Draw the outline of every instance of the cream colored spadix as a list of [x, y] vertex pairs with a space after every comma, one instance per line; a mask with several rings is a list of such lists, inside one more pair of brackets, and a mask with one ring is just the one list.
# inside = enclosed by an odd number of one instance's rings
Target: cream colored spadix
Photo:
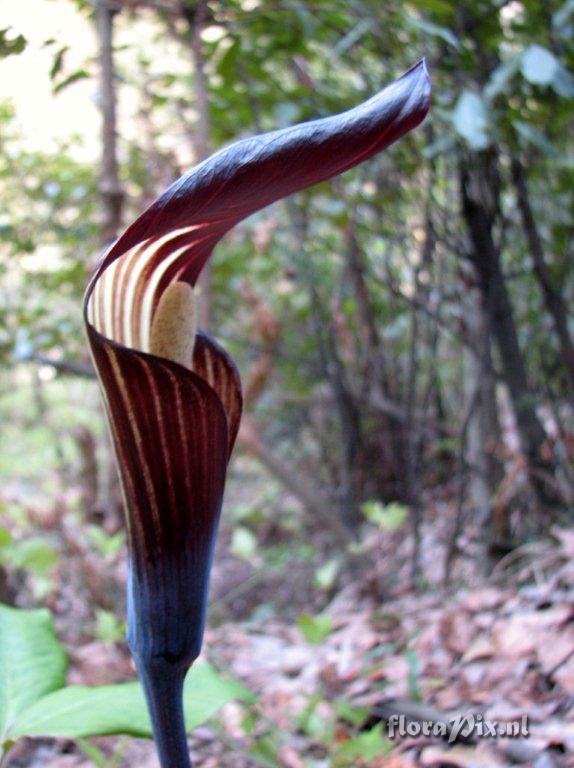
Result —
[[165, 358], [191, 369], [191, 364], [197, 328], [196, 303], [194, 292], [191, 286], [183, 282], [174, 282], [165, 289], [156, 308], [151, 325], [150, 336], [150, 353]]

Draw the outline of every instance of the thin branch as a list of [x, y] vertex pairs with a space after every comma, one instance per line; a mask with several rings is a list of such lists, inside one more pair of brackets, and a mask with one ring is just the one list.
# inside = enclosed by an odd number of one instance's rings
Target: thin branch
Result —
[[84, 364], [79, 362], [68, 360], [59, 360], [36, 353], [32, 353], [21, 360], [24, 362], [32, 362], [38, 365], [49, 366], [58, 372], [65, 375], [69, 375], [91, 379], [96, 379], [96, 374], [92, 364], [88, 363]]

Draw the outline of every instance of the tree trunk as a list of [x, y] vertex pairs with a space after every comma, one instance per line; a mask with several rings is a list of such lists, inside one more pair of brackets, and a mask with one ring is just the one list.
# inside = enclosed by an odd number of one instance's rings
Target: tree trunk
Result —
[[463, 308], [467, 331], [478, 353], [467, 348], [465, 352], [465, 388], [466, 410], [470, 409], [476, 395], [476, 403], [470, 414], [466, 437], [465, 462], [469, 473], [468, 490], [474, 518], [485, 535], [483, 542], [485, 573], [490, 570], [491, 543], [503, 541], [508, 545], [510, 525], [506, 515], [501, 521], [500, 515], [494, 520], [492, 503], [496, 487], [501, 479], [501, 469], [497, 451], [501, 438], [496, 403], [496, 389], [490, 350], [490, 337], [487, 320], [478, 290], [470, 290], [464, 299]]
[[[119, 178], [117, 146], [116, 82], [113, 49], [114, 18], [121, 6], [113, 0], [95, 0], [94, 4], [98, 42], [100, 73], [100, 107], [102, 118], [102, 128], [101, 132], [102, 148], [99, 187], [103, 212], [103, 217], [100, 232], [100, 243], [103, 248], [107, 248], [118, 236], [122, 226], [122, 215], [124, 195]], [[116, 501], [121, 495], [115, 457], [107, 435], [104, 439], [106, 447], [104, 465], [98, 473], [99, 484], [97, 505], [116, 519], [121, 507]]]
[[562, 358], [571, 390], [574, 392], [574, 346], [568, 326], [568, 312], [561, 293], [554, 286], [550, 272], [545, 261], [543, 245], [530, 203], [525, 169], [522, 164], [516, 157], [512, 159], [512, 176], [517, 196], [517, 201], [521, 216], [523, 228], [534, 263], [534, 272], [542, 291], [546, 307], [553, 320], [554, 324], [561, 346]]
[[105, 0], [96, 0], [95, 9], [99, 51], [100, 75], [100, 105], [102, 116], [102, 151], [99, 187], [103, 208], [103, 220], [101, 230], [101, 244], [105, 247], [115, 240], [120, 230], [124, 197], [123, 191], [119, 180], [117, 154], [116, 105], [115, 76], [113, 57], [113, 20], [120, 7], [115, 3]]
[[[197, 117], [193, 134], [194, 158], [196, 163], [202, 162], [211, 152], [210, 129], [209, 98], [204, 51], [201, 35], [207, 19], [208, 9], [207, 0], [182, 0], [182, 14], [188, 26], [190, 37], [190, 45], [194, 72], [195, 102]], [[212, 264], [209, 260], [203, 269], [198, 283], [201, 293], [201, 299], [199, 305], [199, 325], [204, 331], [208, 331], [211, 320], [213, 287]]]
[[510, 393], [515, 414], [523, 452], [527, 458], [532, 484], [540, 501], [546, 504], [553, 504], [557, 502], [555, 491], [543, 478], [554, 469], [552, 463], [545, 456], [546, 433], [536, 413], [535, 401], [528, 387], [526, 368], [519, 343], [516, 325], [510, 299], [500, 263], [500, 253], [494, 241], [493, 228], [499, 209], [499, 192], [500, 184], [496, 155], [483, 153], [479, 155], [468, 155], [459, 170], [461, 192], [462, 214], [467, 227], [471, 246], [471, 258], [478, 272], [480, 287], [483, 295], [491, 332], [497, 344], [504, 379]]

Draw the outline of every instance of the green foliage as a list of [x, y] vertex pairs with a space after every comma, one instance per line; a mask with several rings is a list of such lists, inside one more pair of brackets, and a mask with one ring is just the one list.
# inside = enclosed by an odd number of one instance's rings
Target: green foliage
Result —
[[104, 557], [112, 557], [120, 551], [125, 544], [125, 533], [121, 530], [112, 535], [108, 535], [101, 527], [94, 525], [89, 525], [86, 531], [90, 544]]
[[4, 536], [0, 544], [0, 563], [10, 567], [27, 569], [40, 576], [47, 576], [58, 562], [58, 552], [54, 544], [48, 537], [34, 536], [17, 542], [13, 541], [9, 533], [4, 530]]
[[455, 129], [468, 143], [472, 150], [485, 150], [490, 143], [488, 128], [489, 122], [487, 109], [481, 97], [470, 91], [464, 91], [460, 96], [454, 109], [452, 118]]
[[5, 58], [11, 55], [17, 55], [23, 52], [26, 48], [27, 42], [23, 35], [19, 34], [13, 32], [11, 27], [0, 29], [0, 59]]
[[238, 557], [249, 561], [253, 560], [257, 550], [257, 540], [255, 536], [248, 528], [241, 526], [234, 529], [230, 548], [232, 553]]
[[[383, 757], [392, 751], [392, 745], [383, 733], [382, 729], [379, 725], [367, 731], [358, 732], [368, 716], [368, 709], [352, 707], [348, 702], [342, 700], [333, 702], [332, 715], [327, 717], [321, 706], [324, 700], [320, 693], [310, 697], [305, 708], [297, 717], [297, 726], [300, 731], [313, 740], [328, 747], [332, 765], [341, 768], [351, 765], [369, 765], [376, 757]], [[343, 740], [335, 738], [335, 721], [333, 716], [351, 726], [354, 731], [350, 737]]]
[[365, 722], [369, 715], [369, 711], [367, 707], [357, 707], [350, 704], [345, 700], [344, 699], [334, 702], [334, 710], [338, 718], [348, 723], [357, 728], [361, 726]]
[[[66, 56], [70, 49], [66, 44], [55, 51], [53, 62], [49, 75], [53, 85], [54, 96], [77, 81], [89, 78], [90, 74], [84, 67], [70, 72], [66, 66]], [[56, 40], [49, 40], [44, 43], [44, 47], [51, 46], [56, 44]]]
[[415, 702], [421, 702], [423, 699], [419, 681], [420, 663], [419, 658], [415, 651], [409, 648], [406, 652], [405, 655], [408, 666], [408, 686], [410, 699]]
[[63, 146], [54, 154], [23, 150], [12, 107], [4, 103], [0, 108], [0, 133], [4, 150], [0, 154], [0, 191], [3, 201], [3, 209], [0, 218], [0, 291], [5, 299], [0, 304], [0, 361], [12, 355], [22, 359], [36, 351], [57, 349], [72, 357], [83, 344], [78, 305], [85, 286], [86, 268], [85, 260], [96, 243], [97, 223], [94, 214], [96, 184], [92, 168], [72, 159], [69, 146]]
[[[123, 734], [151, 738], [151, 726], [140, 683], [132, 682], [97, 687], [65, 686], [66, 656], [54, 633], [51, 619], [47, 611], [25, 611], [0, 605], [0, 742], [6, 752], [19, 738], [46, 736], [68, 738], [85, 738], [98, 735]], [[222, 678], [209, 664], [201, 663], [193, 667], [186, 680], [185, 695], [186, 726], [191, 730], [213, 715], [223, 704], [235, 698], [252, 702], [253, 696], [237, 682]]]
[[315, 583], [320, 589], [329, 590], [334, 586], [342, 565], [341, 560], [337, 558], [333, 558], [322, 564], [315, 572]]
[[95, 745], [83, 739], [78, 739], [77, 743], [82, 751], [97, 768], [120, 768], [122, 757], [122, 753], [125, 745], [121, 744], [114, 750], [113, 754], [109, 760], [105, 753]]
[[306, 641], [312, 644], [319, 644], [333, 631], [333, 623], [331, 618], [326, 614], [314, 616], [307, 614], [301, 614], [298, 618], [297, 625], [301, 633]]
[[408, 516], [408, 509], [404, 506], [398, 503], [392, 503], [384, 505], [376, 501], [367, 502], [362, 505], [361, 509], [368, 521], [376, 525], [383, 530], [390, 531], [395, 531], [402, 527], [406, 521]]
[[0, 528], [0, 566], [5, 567], [8, 571], [20, 569], [33, 576], [32, 586], [35, 597], [41, 599], [52, 589], [51, 575], [60, 558], [57, 544], [53, 538], [45, 535], [29, 535], [15, 540], [7, 528]]
[[361, 762], [368, 765], [376, 758], [383, 757], [391, 752], [393, 748], [392, 744], [383, 732], [381, 726], [377, 726], [354, 737], [343, 743], [338, 749], [335, 755], [333, 764], [342, 768], [350, 764], [354, 765]]
[[52, 622], [47, 611], [24, 611], [1, 605], [0, 610], [0, 745], [19, 739], [20, 724], [34, 704], [42, 699], [51, 692], [64, 687], [67, 662], [64, 652], [54, 636]]
[[54, 87], [54, 93], [56, 94], [60, 92], [71, 85], [81, 80], [89, 78], [89, 73], [84, 69], [80, 69], [75, 71], [68, 75], [57, 83]]
[[[67, 738], [83, 738], [101, 735], [125, 734], [140, 737], [152, 738], [151, 725], [142, 689], [137, 682], [94, 687], [71, 686], [57, 690], [43, 697], [26, 711], [11, 732], [11, 736], [47, 736]], [[249, 692], [236, 682], [224, 680], [207, 664], [200, 663], [193, 667], [187, 677], [184, 698], [187, 728], [191, 731], [215, 713], [224, 704], [235, 698], [250, 698]]]
[[329, 743], [332, 741], [334, 728], [332, 721], [320, 712], [320, 706], [323, 698], [319, 693], [310, 697], [304, 709], [297, 718], [297, 725], [300, 730], [313, 739], [323, 743]]
[[95, 614], [95, 618], [94, 637], [98, 640], [111, 643], [115, 642], [123, 638], [125, 634], [125, 623], [119, 620], [114, 613], [101, 609], [96, 609]]
[[550, 51], [539, 45], [535, 44], [528, 47], [522, 54], [521, 67], [522, 74], [530, 82], [537, 85], [550, 85], [554, 80], [557, 74], [559, 65], [554, 55]]

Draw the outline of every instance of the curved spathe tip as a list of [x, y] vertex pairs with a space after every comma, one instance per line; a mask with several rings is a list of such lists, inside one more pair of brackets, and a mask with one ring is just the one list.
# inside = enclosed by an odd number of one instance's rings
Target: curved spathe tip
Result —
[[186, 278], [193, 283], [218, 240], [234, 225], [251, 214], [292, 193], [336, 176], [386, 148], [422, 122], [430, 106], [431, 85], [425, 60], [421, 59], [418, 63], [370, 99], [342, 113], [241, 140], [222, 149], [193, 168], [176, 181], [131, 225], [111, 248], [97, 271], [100, 275], [109, 264], [130, 249], [147, 240], [163, 237], [166, 233], [188, 227], [193, 228], [185, 256], [188, 264]]

